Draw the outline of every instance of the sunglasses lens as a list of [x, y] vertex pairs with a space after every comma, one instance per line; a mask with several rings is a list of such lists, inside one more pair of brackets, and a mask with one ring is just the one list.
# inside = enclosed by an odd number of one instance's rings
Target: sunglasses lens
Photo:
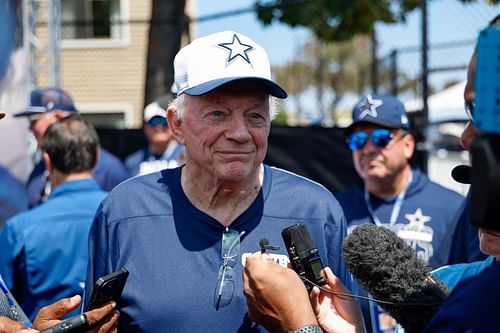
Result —
[[368, 139], [368, 134], [365, 132], [360, 131], [354, 133], [349, 136], [348, 141], [349, 148], [353, 151], [356, 151], [362, 148], [366, 143]]
[[391, 137], [391, 133], [389, 130], [385, 129], [376, 129], [378, 130], [373, 130], [371, 133], [371, 137], [372, 143], [379, 147], [383, 147], [387, 146], [390, 142], [392, 138]]
[[156, 117], [151, 118], [148, 122], [149, 125], [154, 126], [161, 125], [166, 127], [167, 125], [167, 123], [166, 118], [158, 116], [154, 116]]

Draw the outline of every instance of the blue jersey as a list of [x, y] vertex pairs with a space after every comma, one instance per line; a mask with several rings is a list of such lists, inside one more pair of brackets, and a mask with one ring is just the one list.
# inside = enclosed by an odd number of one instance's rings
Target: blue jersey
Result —
[[495, 263], [495, 257], [489, 255], [486, 260], [469, 263], [456, 264], [452, 265], [444, 266], [433, 271], [432, 275], [444, 282], [450, 290], [454, 289], [456, 285], [462, 281], [474, 276], [478, 275], [491, 266]]
[[495, 333], [499, 331], [499, 314], [500, 308], [498, 304], [500, 297], [500, 264], [496, 263], [491, 265], [478, 275], [465, 280], [458, 284], [446, 301], [432, 318], [423, 333], [457, 333], [470, 332]]
[[156, 172], [166, 168], [174, 168], [183, 164], [182, 162], [184, 151], [184, 145], [180, 144], [175, 141], [171, 143], [163, 154], [158, 156], [152, 153], [149, 147], [138, 150], [126, 157], [124, 163], [131, 176], [139, 175]]
[[93, 179], [66, 181], [55, 188], [46, 202], [32, 209], [14, 216], [8, 220], [0, 236], [0, 271], [6, 283], [28, 316], [33, 319], [40, 308], [56, 301], [64, 297], [69, 297], [78, 294], [82, 295], [88, 258], [87, 237], [93, 217], [100, 203], [108, 193], [101, 191]]
[[[431, 181], [419, 169], [412, 169], [412, 180], [408, 187], [393, 225], [389, 224], [398, 197], [384, 199], [369, 195], [368, 199], [375, 217], [383, 225], [388, 227], [405, 240], [416, 252], [419, 258], [433, 268], [440, 267], [447, 264], [451, 245], [454, 240], [453, 236], [457, 221], [455, 217], [456, 213], [464, 199], [462, 196]], [[343, 192], [338, 194], [337, 197], [344, 211], [349, 231], [358, 225], [368, 223], [374, 223], [374, 219], [369, 210], [365, 197], [365, 190], [363, 184], [359, 184]], [[379, 325], [378, 318], [384, 315], [375, 303], [359, 300], [365, 320], [368, 332], [374, 327]], [[366, 296], [366, 291], [356, 283], [353, 283], [353, 292]], [[373, 332], [383, 332], [383, 329], [373, 328]]]
[[[155, 173], [133, 178], [121, 184], [113, 190], [97, 212], [89, 237], [90, 259], [86, 286], [90, 287], [99, 277], [123, 267], [127, 268], [130, 274], [119, 305], [121, 313], [119, 324], [121, 330], [128, 332], [260, 332], [265, 330], [248, 319], [246, 300], [243, 294], [242, 269], [242, 257], [259, 250], [259, 241], [265, 237], [271, 244], [281, 246], [276, 255], [287, 255], [280, 232], [285, 228], [298, 222], [307, 225], [324, 264], [330, 266], [338, 277], [345, 283], [347, 274], [341, 258], [341, 245], [346, 233], [344, 216], [338, 203], [331, 193], [319, 184], [280, 169], [264, 166], [264, 182], [256, 200], [228, 227], [242, 234], [238, 259], [234, 268], [232, 298], [229, 304], [216, 310], [214, 303], [219, 270], [223, 260], [221, 256], [221, 240], [225, 227], [216, 220], [192, 205], [182, 190], [180, 179], [182, 168], [168, 169]], [[91, 290], [87, 289], [84, 303], [88, 303]]]

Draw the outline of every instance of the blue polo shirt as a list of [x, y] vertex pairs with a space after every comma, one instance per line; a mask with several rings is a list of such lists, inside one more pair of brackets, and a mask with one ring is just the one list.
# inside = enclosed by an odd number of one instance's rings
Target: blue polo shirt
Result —
[[[55, 188], [46, 202], [28, 211], [19, 214], [8, 220], [0, 236], [0, 272], [6, 284], [28, 316], [33, 319], [40, 308], [64, 297], [68, 297], [83, 293], [88, 256], [87, 238], [91, 223], [97, 208], [108, 193], [101, 190], [94, 179], [85, 179], [64, 182]], [[74, 310], [73, 315], [78, 312]]]

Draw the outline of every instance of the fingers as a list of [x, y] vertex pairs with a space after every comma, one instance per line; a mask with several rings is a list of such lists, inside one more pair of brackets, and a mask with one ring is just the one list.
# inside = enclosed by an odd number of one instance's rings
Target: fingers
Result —
[[2, 333], [7, 332], [20, 332], [18, 333], [25, 332], [35, 332], [32, 330], [27, 329], [27, 328], [20, 322], [15, 321], [5, 316], [0, 316], [0, 332]]
[[320, 308], [320, 299], [319, 301], [320, 293], [321, 293], [319, 288], [315, 286], [311, 291], [310, 296], [310, 301], [314, 311], [315, 311], [316, 315], [319, 312]]
[[116, 333], [118, 329], [118, 322], [119, 316], [120, 314], [118, 310], [114, 310], [103, 318], [100, 322], [100, 324], [94, 327], [90, 332], [91, 333]]
[[64, 298], [50, 305], [41, 308], [36, 317], [35, 320], [36, 321], [44, 320], [42, 321], [57, 319], [74, 310], [78, 307], [81, 302], [81, 296], [76, 295], [70, 298]]
[[93, 325], [98, 323], [102, 320], [107, 316], [109, 316], [113, 315], [113, 311], [116, 307], [116, 303], [113, 301], [107, 303], [101, 307], [94, 309], [85, 313], [90, 324]]

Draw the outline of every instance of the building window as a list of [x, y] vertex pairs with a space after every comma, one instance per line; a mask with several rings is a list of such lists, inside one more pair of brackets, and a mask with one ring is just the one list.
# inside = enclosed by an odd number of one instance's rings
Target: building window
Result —
[[62, 39], [118, 39], [122, 38], [123, 22], [122, 23], [120, 0], [61, 0]]

